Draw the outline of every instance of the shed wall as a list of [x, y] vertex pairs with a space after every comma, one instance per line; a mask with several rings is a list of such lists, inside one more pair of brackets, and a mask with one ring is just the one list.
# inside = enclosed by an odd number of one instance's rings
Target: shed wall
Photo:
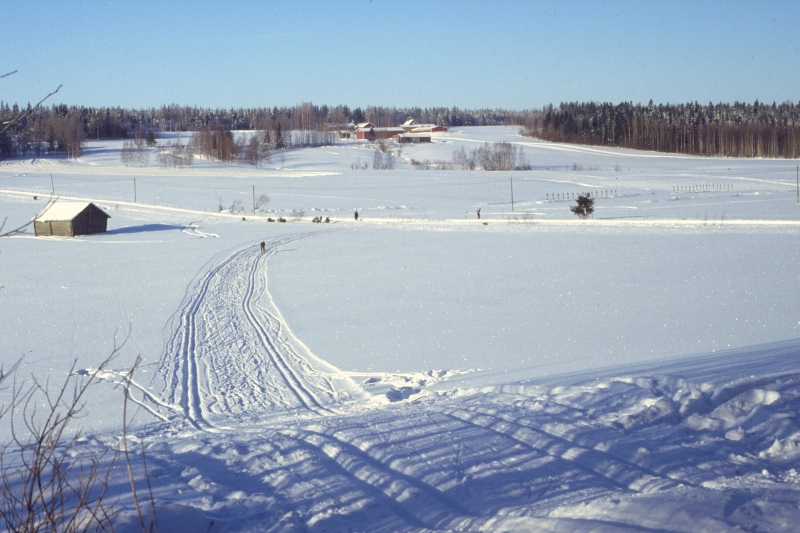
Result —
[[107, 217], [103, 214], [95, 210], [90, 207], [78, 215], [72, 222], [73, 235], [83, 235], [106, 232], [107, 227]]
[[34, 223], [35, 236], [73, 236], [72, 223], [68, 221], [44, 222], [36, 221]]
[[34, 228], [36, 236], [46, 236], [51, 235], [49, 225], [49, 223], [42, 222], [38, 221], [34, 221]]

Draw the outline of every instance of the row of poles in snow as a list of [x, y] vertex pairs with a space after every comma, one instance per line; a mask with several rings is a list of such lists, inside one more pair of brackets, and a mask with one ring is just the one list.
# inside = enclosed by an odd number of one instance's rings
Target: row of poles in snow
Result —
[[617, 196], [617, 190], [600, 190], [598, 191], [591, 191], [583, 193], [552, 193], [554, 194], [547, 193], [546, 196], [547, 201], [564, 200], [576, 199], [579, 196], [585, 196], [590, 198], [609, 197]]
[[733, 186], [729, 184], [703, 184], [699, 185], [679, 186], [672, 186], [672, 193], [681, 192], [694, 192], [717, 191], [733, 191]]
[[[617, 196], [617, 190], [601, 190], [582, 193], [566, 192], [568, 193], [546, 193], [546, 201], [565, 200], [575, 199], [581, 195], [591, 198], [610, 197]], [[733, 191], [733, 185], [727, 184], [703, 184], [699, 185], [673, 186], [672, 193], [685, 192], [728, 191]]]

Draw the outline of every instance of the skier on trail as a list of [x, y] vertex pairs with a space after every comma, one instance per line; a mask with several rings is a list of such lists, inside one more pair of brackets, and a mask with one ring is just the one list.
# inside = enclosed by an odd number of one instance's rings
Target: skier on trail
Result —
[[480, 217], [481, 213], [481, 208], [479, 207], [476, 212], [478, 220], [479, 219], [482, 217]]
[[355, 220], [358, 221], [359, 215], [357, 210], [356, 209], [354, 216]]
[[263, 241], [261, 242], [260, 243], [260, 250], [262, 254], [265, 253], [265, 242]]

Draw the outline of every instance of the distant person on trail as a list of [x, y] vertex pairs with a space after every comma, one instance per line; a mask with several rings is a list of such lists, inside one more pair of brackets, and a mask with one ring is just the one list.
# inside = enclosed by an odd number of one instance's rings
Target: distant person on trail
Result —
[[358, 221], [359, 215], [357, 210], [356, 209], [354, 216], [355, 220]]
[[478, 208], [476, 212], [478, 220], [479, 219], [482, 217], [480, 217], [481, 213], [481, 208]]
[[260, 244], [260, 250], [262, 254], [265, 253], [265, 243], [263, 240]]

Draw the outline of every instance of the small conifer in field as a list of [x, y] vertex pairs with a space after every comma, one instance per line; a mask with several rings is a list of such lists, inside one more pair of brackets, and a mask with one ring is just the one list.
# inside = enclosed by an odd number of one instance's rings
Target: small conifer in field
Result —
[[576, 215], [584, 219], [585, 219], [594, 212], [594, 200], [587, 195], [580, 194], [576, 201], [576, 205], [569, 208]]

